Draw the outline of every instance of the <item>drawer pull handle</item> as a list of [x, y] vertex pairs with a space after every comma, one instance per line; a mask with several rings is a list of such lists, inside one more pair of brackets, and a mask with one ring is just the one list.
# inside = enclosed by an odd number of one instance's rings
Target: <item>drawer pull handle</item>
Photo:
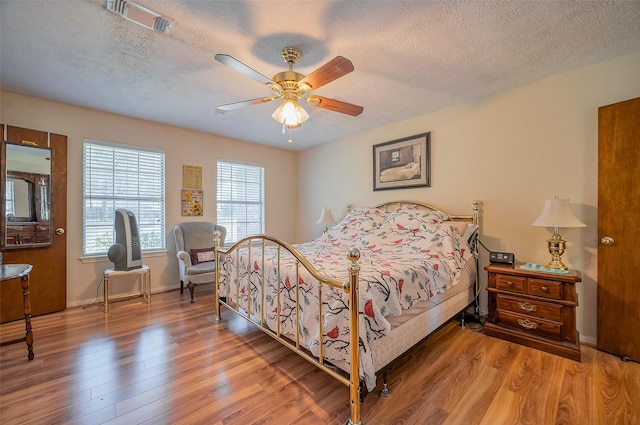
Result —
[[511, 281], [507, 281], [507, 285], [509, 286], [513, 286], [513, 283]]
[[543, 292], [547, 292], [549, 291], [548, 287], [544, 286], [542, 286], [541, 289]]
[[530, 312], [535, 312], [537, 309], [537, 307], [527, 302], [519, 302], [519, 308], [525, 311]]
[[527, 329], [536, 329], [538, 325], [537, 323], [529, 321], [530, 320], [524, 319], [518, 319], [518, 324], [524, 328]]

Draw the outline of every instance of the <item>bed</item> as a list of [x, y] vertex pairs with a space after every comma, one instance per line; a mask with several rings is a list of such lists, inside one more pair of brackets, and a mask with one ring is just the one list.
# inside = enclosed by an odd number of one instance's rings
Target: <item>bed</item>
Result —
[[474, 201], [471, 215], [451, 215], [421, 202], [400, 201], [352, 209], [342, 221], [311, 242], [293, 245], [268, 235], [251, 235], [228, 247], [220, 247], [219, 238], [215, 234], [217, 267], [215, 281], [215, 319], [220, 320], [220, 305], [244, 317], [263, 331], [349, 387], [351, 414], [347, 424], [360, 424], [360, 404], [365, 393], [378, 386], [378, 375], [384, 374], [383, 390], [386, 390], [386, 371], [408, 351], [442, 325], [475, 302], [477, 294], [477, 263], [478, 201]]
[[380, 182], [391, 182], [414, 179], [416, 176], [420, 176], [420, 164], [416, 162], [412, 162], [403, 166], [388, 168], [380, 172]]

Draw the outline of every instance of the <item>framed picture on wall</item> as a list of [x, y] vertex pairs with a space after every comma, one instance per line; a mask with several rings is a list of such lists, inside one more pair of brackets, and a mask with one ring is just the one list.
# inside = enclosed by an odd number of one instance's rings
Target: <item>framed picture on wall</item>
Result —
[[189, 165], [183, 165], [183, 180], [182, 187], [186, 189], [202, 189], [202, 167]]
[[203, 190], [187, 189], [182, 189], [181, 194], [181, 216], [203, 216]]
[[379, 144], [373, 146], [373, 191], [383, 190], [430, 186], [430, 132], [420, 134]]

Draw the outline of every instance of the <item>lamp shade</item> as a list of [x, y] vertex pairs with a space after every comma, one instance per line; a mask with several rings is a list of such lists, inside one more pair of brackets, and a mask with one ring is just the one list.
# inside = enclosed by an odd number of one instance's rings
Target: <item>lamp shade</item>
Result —
[[330, 208], [326, 208], [322, 209], [321, 214], [317, 222], [319, 224], [331, 224], [336, 222], [336, 221], [332, 215], [332, 212]]
[[552, 227], [562, 228], [567, 227], [585, 227], [586, 225], [577, 218], [572, 211], [569, 203], [569, 199], [561, 199], [557, 198], [544, 200], [545, 202], [543, 210], [539, 217], [532, 223], [533, 226]]
[[297, 127], [309, 118], [308, 113], [293, 99], [285, 99], [279, 107], [273, 112], [272, 117], [278, 122], [291, 128]]

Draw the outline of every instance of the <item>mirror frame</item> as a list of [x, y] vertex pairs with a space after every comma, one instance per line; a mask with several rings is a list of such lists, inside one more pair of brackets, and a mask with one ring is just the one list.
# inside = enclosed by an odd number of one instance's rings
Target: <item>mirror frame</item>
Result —
[[[1, 148], [2, 154], [2, 159], [0, 163], [0, 173], [2, 183], [0, 189], [0, 246], [4, 249], [10, 249], [33, 248], [50, 246], [53, 241], [53, 219], [52, 215], [53, 189], [53, 177], [52, 173], [54, 164], [54, 152], [50, 147], [40, 146], [29, 143], [19, 143], [3, 140]], [[48, 240], [45, 242], [36, 242], [13, 244], [7, 244], [8, 231], [7, 230], [8, 222], [6, 214], [6, 182], [8, 177], [8, 173], [14, 170], [7, 170], [7, 145], [23, 146], [28, 148], [43, 149], [49, 150], [50, 163], [48, 179], [48, 208], [49, 212], [48, 223]], [[41, 218], [40, 206], [34, 201], [32, 207], [35, 208], [32, 215], [36, 218], [35, 222], [27, 222], [21, 221], [11, 222], [16, 224], [33, 225], [35, 233], [39, 230]], [[39, 200], [40, 194], [34, 192], [38, 189], [37, 182], [33, 181], [33, 196]]]

